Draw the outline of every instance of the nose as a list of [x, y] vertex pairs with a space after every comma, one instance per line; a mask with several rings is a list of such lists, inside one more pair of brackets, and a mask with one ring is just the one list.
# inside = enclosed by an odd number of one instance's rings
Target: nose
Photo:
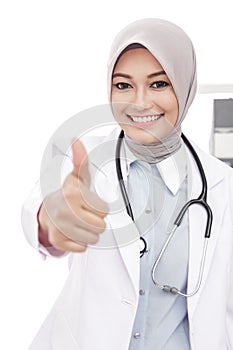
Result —
[[133, 107], [139, 111], [146, 109], [150, 109], [153, 107], [154, 103], [148, 93], [145, 89], [141, 88], [142, 89], [136, 89], [132, 100], [132, 104], [135, 106]]

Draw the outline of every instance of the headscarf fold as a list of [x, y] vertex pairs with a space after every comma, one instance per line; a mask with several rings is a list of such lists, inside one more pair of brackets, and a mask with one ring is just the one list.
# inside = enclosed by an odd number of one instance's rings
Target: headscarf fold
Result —
[[181, 125], [194, 98], [196, 93], [197, 84], [196, 73], [196, 57], [192, 42], [185, 32], [178, 26], [168, 21], [150, 18], [136, 21], [128, 25], [118, 34], [113, 42], [110, 52], [108, 64], [108, 95], [110, 103], [111, 97], [112, 75], [116, 63], [119, 57], [126, 48], [133, 44], [138, 44], [142, 45], [149, 50], [152, 55], [157, 59], [165, 71], [172, 85], [178, 101], [179, 111], [178, 119], [174, 127], [169, 134], [160, 140], [149, 144], [143, 144], [126, 137], [126, 142], [133, 153], [140, 159], [145, 160], [151, 163], [155, 163], [169, 156], [178, 150], [181, 144]]

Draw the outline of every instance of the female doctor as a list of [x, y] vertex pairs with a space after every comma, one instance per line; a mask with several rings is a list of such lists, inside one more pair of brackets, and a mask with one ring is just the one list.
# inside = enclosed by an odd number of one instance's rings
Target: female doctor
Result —
[[[181, 28], [167, 21], [156, 19], [143, 19], [130, 24], [119, 33], [112, 45], [108, 68], [108, 90], [113, 114], [119, 126], [98, 142], [90, 136], [72, 143], [72, 170], [67, 174], [61, 189], [50, 192], [42, 200], [35, 190], [25, 203], [22, 213], [22, 221], [27, 240], [45, 256], [61, 256], [70, 253], [70, 274], [61, 293], [30, 346], [30, 350], [137, 350], [205, 349], [220, 350], [233, 349], [233, 204], [233, 173], [231, 168], [202, 151], [195, 145], [189, 145], [181, 135], [181, 124], [188, 111], [196, 92], [196, 69], [195, 54], [191, 41]], [[104, 152], [98, 152], [107, 166], [93, 176], [96, 166], [90, 161], [88, 153], [102, 145], [106, 145], [107, 161]], [[207, 207], [196, 202], [183, 213], [181, 223], [175, 219], [186, 202], [200, 197], [208, 202]], [[117, 192], [123, 201], [120, 210], [111, 211], [111, 202], [115, 200]], [[115, 145], [111, 159], [107, 150], [109, 142]], [[107, 244], [109, 249], [103, 249], [110, 236], [114, 244]], [[200, 159], [201, 166], [193, 153]]]

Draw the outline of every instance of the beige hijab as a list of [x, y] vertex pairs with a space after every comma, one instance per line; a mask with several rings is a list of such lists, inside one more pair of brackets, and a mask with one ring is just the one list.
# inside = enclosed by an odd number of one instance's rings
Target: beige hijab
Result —
[[192, 42], [185, 32], [179, 27], [171, 22], [160, 19], [149, 18], [136, 21], [130, 24], [126, 27], [118, 34], [113, 42], [110, 52], [108, 66], [108, 95], [110, 100], [112, 80], [112, 75], [116, 62], [120, 55], [129, 45], [136, 44], [140, 44], [147, 48], [160, 63], [171, 82], [177, 98], [179, 107], [179, 115], [176, 125], [168, 135], [159, 141], [144, 145], [137, 142], [126, 136], [126, 141], [132, 152], [140, 159], [148, 161], [150, 163], [155, 163], [169, 156], [178, 150], [181, 144], [181, 124], [184, 119], [191, 104], [195, 96], [197, 84], [196, 79], [196, 60], [195, 53]]

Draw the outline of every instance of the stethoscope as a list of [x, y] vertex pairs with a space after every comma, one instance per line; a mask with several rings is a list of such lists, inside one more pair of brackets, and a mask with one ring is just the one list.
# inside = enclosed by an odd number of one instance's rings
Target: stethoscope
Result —
[[[174, 227], [171, 231], [158, 256], [152, 268], [151, 273], [152, 280], [155, 285], [159, 288], [168, 293], [185, 297], [190, 297], [196, 294], [199, 290], [201, 285], [203, 274], [205, 262], [208, 240], [210, 237], [213, 218], [212, 211], [207, 202], [207, 182], [205, 174], [200, 160], [195, 150], [183, 133], [181, 136], [184, 142], [190, 151], [195, 161], [199, 171], [202, 182], [202, 189], [200, 194], [198, 198], [189, 200], [182, 208], [174, 222]], [[202, 206], [206, 210], [207, 216], [207, 220], [204, 241], [202, 256], [201, 261], [198, 278], [196, 285], [193, 291], [187, 294], [180, 291], [178, 288], [163, 284], [158, 283], [155, 279], [155, 272], [162, 257], [168, 245], [175, 233], [177, 229], [180, 225], [186, 212], [193, 204], [197, 204]], [[117, 175], [121, 192], [126, 208], [128, 214], [134, 222], [134, 217], [130, 203], [124, 183], [121, 169], [120, 158], [120, 153], [122, 141], [124, 137], [124, 131], [122, 130], [119, 135], [116, 148], [116, 157], [115, 159]], [[142, 257], [147, 250], [147, 245], [145, 239], [142, 237], [140, 237], [141, 242], [143, 247], [140, 251], [140, 257]]]

